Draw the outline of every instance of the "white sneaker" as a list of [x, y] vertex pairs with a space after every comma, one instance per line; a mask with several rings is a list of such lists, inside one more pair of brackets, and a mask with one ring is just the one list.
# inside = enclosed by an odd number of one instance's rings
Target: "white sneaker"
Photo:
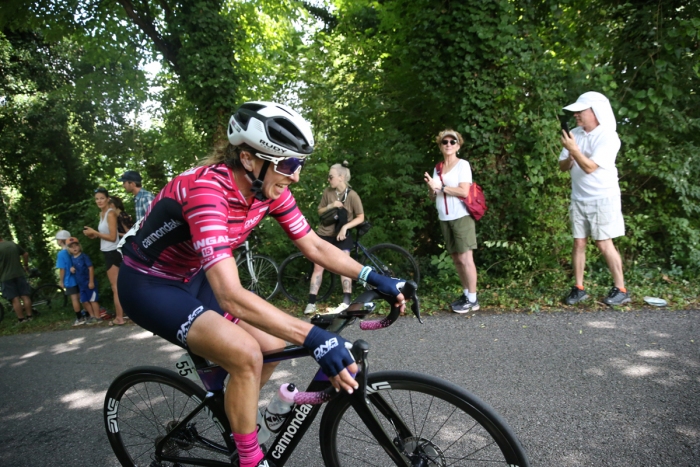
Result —
[[332, 308], [327, 308], [326, 310], [327, 314], [336, 314], [340, 313], [349, 307], [349, 304], [342, 303], [337, 306], [338, 307]]
[[305, 315], [312, 314], [316, 312], [317, 308], [316, 304], [307, 304], [306, 309], [305, 307], [304, 313]]
[[86, 323], [86, 320], [83, 318], [77, 318], [74, 322], [72, 326], [74, 327], [77, 326], [82, 325]]

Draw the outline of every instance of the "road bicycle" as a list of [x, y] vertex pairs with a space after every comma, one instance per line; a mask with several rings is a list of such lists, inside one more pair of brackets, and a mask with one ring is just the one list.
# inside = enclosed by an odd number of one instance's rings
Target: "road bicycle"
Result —
[[[417, 263], [410, 253], [398, 245], [383, 243], [367, 248], [359, 242], [360, 237], [368, 232], [372, 226], [368, 221], [356, 226], [356, 233], [353, 250], [351, 250], [351, 256], [363, 265], [371, 266], [374, 270], [383, 275], [391, 277], [398, 277], [414, 281], [417, 285], [420, 280], [420, 271]], [[311, 277], [315, 265], [299, 251], [286, 258], [280, 266], [279, 279], [280, 289], [285, 296], [296, 303], [301, 303], [308, 297]], [[337, 276], [329, 271], [324, 270], [320, 289], [317, 294], [318, 301], [326, 301], [336, 287]]]
[[[30, 268], [27, 278], [31, 289], [32, 308], [35, 314], [39, 314], [39, 312], [51, 309], [53, 306], [57, 308], [66, 306], [68, 302], [68, 298], [65, 294], [65, 289], [56, 284], [36, 284], [40, 276], [38, 269], [34, 268]], [[13, 309], [12, 304], [7, 301], [0, 301], [0, 321], [4, 320], [5, 312], [12, 313]]]
[[[436, 377], [405, 371], [369, 372], [369, 343], [357, 339], [352, 350], [359, 369], [356, 379], [360, 387], [351, 394], [335, 391], [323, 372], [319, 368], [306, 390], [295, 397], [295, 405], [278, 432], [264, 445], [265, 459], [262, 466], [283, 467], [325, 404], [319, 428], [321, 454], [326, 467], [345, 467], [362, 465], [418, 467], [441, 466], [529, 466], [527, 455], [513, 431], [491, 407], [463, 388]], [[122, 466], [174, 467], [187, 465], [208, 466], [238, 466], [236, 448], [230, 437], [231, 431], [224, 409], [224, 385], [227, 372], [220, 367], [188, 352], [176, 365], [178, 372], [156, 367], [139, 367], [124, 372], [115, 379], [106, 393], [103, 412], [105, 426], [111, 447]], [[375, 309], [374, 300], [383, 299], [392, 306], [389, 314], [382, 319], [361, 321], [359, 327], [365, 331], [389, 327], [398, 318], [400, 309], [392, 305], [395, 300], [374, 290], [366, 290], [347, 309], [336, 315], [315, 315], [310, 322], [336, 333], [364, 318]], [[310, 356], [310, 351], [301, 346], [290, 345], [282, 349], [265, 353], [264, 362], [287, 360]], [[408, 283], [402, 292], [413, 299], [412, 310], [422, 324], [414, 283]]]
[[278, 293], [279, 289], [278, 278], [279, 270], [275, 261], [270, 257], [253, 253], [249, 240], [246, 240], [236, 251], [240, 251], [235, 258], [238, 269], [239, 278], [241, 283], [246, 289], [255, 293], [266, 300], [270, 300]]

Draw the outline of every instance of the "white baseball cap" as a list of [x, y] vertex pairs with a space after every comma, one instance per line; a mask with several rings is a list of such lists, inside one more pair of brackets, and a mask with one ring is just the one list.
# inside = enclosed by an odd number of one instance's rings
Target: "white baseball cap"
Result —
[[57, 240], [66, 240], [70, 238], [71, 236], [71, 234], [66, 230], [61, 230], [57, 232], [55, 238]]
[[587, 92], [578, 97], [576, 102], [563, 108], [572, 112], [579, 112], [593, 107], [597, 104], [601, 104], [604, 103], [609, 105], [609, 101], [603, 94], [596, 92]]

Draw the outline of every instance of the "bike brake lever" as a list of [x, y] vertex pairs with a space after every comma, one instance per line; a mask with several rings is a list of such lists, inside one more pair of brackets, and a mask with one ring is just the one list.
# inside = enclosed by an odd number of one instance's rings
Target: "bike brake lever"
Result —
[[[365, 302], [375, 298], [382, 298], [391, 306], [391, 310], [388, 316], [379, 320], [374, 320], [362, 321], [360, 324], [360, 329], [365, 330], [372, 330], [384, 328], [390, 326], [398, 318], [400, 311], [400, 307], [394, 306], [395, 301], [395, 297], [384, 294], [375, 289], [367, 292], [361, 296]], [[420, 316], [420, 305], [417, 293], [417, 284], [413, 281], [406, 281], [401, 291], [405, 298], [412, 300], [411, 309], [421, 324], [424, 324]]]

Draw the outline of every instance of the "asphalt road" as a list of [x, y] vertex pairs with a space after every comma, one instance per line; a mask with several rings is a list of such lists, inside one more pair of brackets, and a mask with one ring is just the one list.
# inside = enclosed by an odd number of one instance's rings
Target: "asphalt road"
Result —
[[[350, 341], [361, 337], [371, 343], [371, 369], [406, 369], [433, 374], [463, 386], [493, 406], [514, 429], [528, 452], [533, 466], [700, 466], [700, 323], [698, 311], [647, 310], [636, 312], [564, 312], [530, 315], [478, 315], [470, 319], [455, 315], [426, 317], [424, 326], [411, 318], [403, 318], [389, 329], [365, 333], [354, 327], [343, 333]], [[4, 467], [36, 466], [117, 466], [105, 434], [102, 413], [104, 394], [112, 379], [124, 370], [137, 365], [157, 365], [171, 367], [182, 351], [136, 326], [81, 328], [65, 331], [0, 338], [0, 465]], [[298, 467], [322, 467], [316, 432], [310, 431], [287, 465]], [[303, 386], [311, 377], [316, 365], [309, 359], [283, 363], [277, 373], [278, 382], [289, 381]]]

